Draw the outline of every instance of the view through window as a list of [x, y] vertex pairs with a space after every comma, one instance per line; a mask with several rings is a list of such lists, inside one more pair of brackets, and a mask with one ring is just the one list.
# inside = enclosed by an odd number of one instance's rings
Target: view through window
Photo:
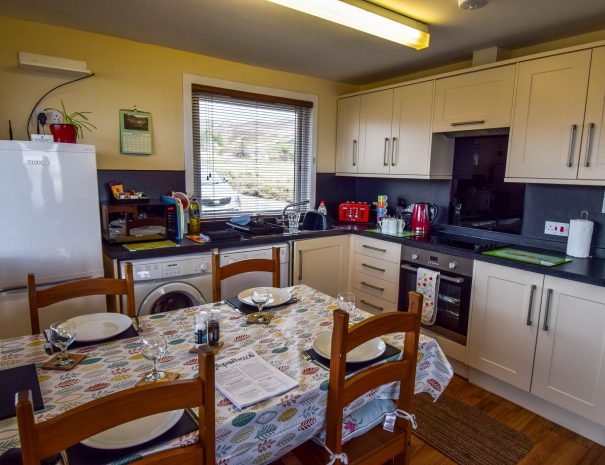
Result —
[[312, 158], [311, 139], [311, 125], [312, 103], [301, 101], [203, 86], [192, 85], [193, 116], [193, 148], [194, 192], [200, 203], [202, 218], [227, 217], [242, 214], [280, 214], [287, 204], [310, 199]]

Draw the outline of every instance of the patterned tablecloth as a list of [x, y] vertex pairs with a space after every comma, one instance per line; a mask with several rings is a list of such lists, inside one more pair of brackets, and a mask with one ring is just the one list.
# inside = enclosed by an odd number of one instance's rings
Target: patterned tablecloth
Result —
[[[301, 351], [309, 347], [320, 332], [332, 330], [332, 310], [337, 309], [335, 299], [306, 286], [300, 285], [293, 288], [294, 295], [299, 298], [298, 302], [277, 310], [270, 325], [248, 325], [239, 311], [222, 302], [140, 318], [144, 331], [161, 331], [169, 341], [168, 354], [161, 359], [160, 369], [179, 372], [183, 378], [192, 377], [197, 370], [197, 357], [189, 352], [193, 339], [193, 315], [201, 308], [214, 308], [222, 310], [221, 335], [224, 345], [217, 357], [225, 357], [250, 347], [274, 366], [299, 382], [299, 387], [287, 393], [239, 411], [220, 392], [216, 391], [216, 452], [218, 464], [267, 464], [319, 432], [323, 428], [327, 401], [328, 372], [301, 357]], [[36, 414], [37, 421], [44, 421], [62, 412], [93, 399], [134, 386], [143, 374], [151, 368], [151, 363], [142, 357], [138, 338], [91, 345], [74, 351], [89, 355], [80, 365], [68, 372], [40, 370], [39, 365], [49, 358], [43, 350], [44, 339], [38, 335], [3, 340], [0, 346], [1, 354], [0, 370], [36, 362], [45, 408]], [[420, 336], [415, 393], [426, 392], [436, 399], [443, 391], [453, 374], [452, 368], [434, 338]], [[0, 420], [0, 453], [19, 444], [16, 419]], [[349, 405], [349, 410], [359, 407], [372, 398], [392, 398], [396, 396], [397, 385], [386, 385]], [[352, 322], [360, 321], [372, 315], [357, 309], [352, 313]], [[403, 334], [386, 337], [388, 343], [402, 347]], [[180, 439], [181, 445], [195, 439], [194, 434]]]

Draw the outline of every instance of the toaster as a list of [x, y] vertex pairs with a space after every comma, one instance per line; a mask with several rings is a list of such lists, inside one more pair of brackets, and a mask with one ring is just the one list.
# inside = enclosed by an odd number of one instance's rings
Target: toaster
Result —
[[365, 202], [344, 202], [339, 205], [339, 221], [344, 222], [354, 222], [365, 223], [369, 222], [370, 212], [370, 205]]

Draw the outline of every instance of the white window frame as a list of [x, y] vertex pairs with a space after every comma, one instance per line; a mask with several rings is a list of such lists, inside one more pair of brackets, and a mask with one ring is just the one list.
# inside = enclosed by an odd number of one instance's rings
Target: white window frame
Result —
[[311, 181], [310, 192], [310, 209], [314, 209], [316, 201], [316, 162], [318, 95], [295, 92], [287, 90], [260, 86], [238, 82], [219, 79], [185, 73], [183, 73], [183, 111], [186, 191], [189, 194], [194, 192], [193, 164], [193, 127], [192, 104], [192, 85], [196, 84], [260, 94], [313, 102], [313, 107], [311, 111], [311, 156], [312, 160], [310, 174]]

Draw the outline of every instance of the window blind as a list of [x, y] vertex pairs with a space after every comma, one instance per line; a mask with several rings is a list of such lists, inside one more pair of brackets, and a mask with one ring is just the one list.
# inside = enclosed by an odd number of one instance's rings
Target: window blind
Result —
[[[312, 163], [311, 132], [312, 103], [283, 98], [194, 85], [192, 89], [194, 191], [200, 203], [202, 218], [215, 218], [235, 216], [242, 214], [280, 214], [287, 204], [310, 199]], [[300, 211], [309, 209], [307, 204]]]

